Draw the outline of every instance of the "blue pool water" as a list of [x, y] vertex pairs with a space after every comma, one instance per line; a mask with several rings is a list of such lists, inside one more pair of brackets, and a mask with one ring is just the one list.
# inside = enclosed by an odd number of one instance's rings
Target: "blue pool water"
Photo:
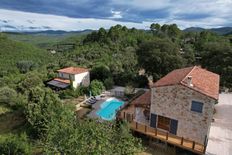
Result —
[[107, 120], [111, 120], [115, 119], [116, 113], [116, 109], [117, 111], [120, 107], [121, 106], [125, 103], [124, 102], [114, 98], [111, 98], [107, 100], [100, 105], [101, 109], [96, 112], [98, 116], [100, 116], [102, 119]]

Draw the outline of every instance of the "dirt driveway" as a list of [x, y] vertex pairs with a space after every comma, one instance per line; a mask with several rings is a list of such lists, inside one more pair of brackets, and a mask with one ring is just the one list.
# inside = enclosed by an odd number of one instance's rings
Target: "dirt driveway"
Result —
[[216, 113], [214, 116], [215, 122], [214, 121], [211, 125], [209, 139], [207, 148], [206, 153], [206, 155], [232, 155], [232, 94], [220, 94], [219, 98], [219, 102], [215, 107], [217, 112]]

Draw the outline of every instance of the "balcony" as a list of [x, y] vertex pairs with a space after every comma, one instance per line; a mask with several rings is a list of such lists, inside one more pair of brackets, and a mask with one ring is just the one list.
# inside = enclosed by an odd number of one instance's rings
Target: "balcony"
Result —
[[[199, 154], [204, 154], [206, 149], [206, 146], [203, 145], [194, 141], [189, 140], [182, 137], [177, 136], [172, 134], [168, 132], [162, 131], [158, 129], [150, 127], [150, 126], [139, 123], [134, 121], [133, 116], [131, 116], [133, 118], [129, 119], [129, 122], [131, 130], [135, 131], [148, 136], [151, 138], [157, 139], [179, 147], [190, 151]], [[126, 116], [125, 112], [123, 115], [124, 117], [121, 117], [121, 119], [128, 120], [128, 117], [125, 117]]]

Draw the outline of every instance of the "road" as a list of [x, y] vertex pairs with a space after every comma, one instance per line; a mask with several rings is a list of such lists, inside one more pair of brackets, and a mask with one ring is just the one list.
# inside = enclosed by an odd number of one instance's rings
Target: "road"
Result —
[[216, 110], [216, 114], [214, 115], [215, 123], [214, 121], [211, 125], [210, 132], [207, 149], [206, 151], [206, 155], [232, 155], [232, 94], [220, 94], [219, 97], [219, 103], [215, 106]]

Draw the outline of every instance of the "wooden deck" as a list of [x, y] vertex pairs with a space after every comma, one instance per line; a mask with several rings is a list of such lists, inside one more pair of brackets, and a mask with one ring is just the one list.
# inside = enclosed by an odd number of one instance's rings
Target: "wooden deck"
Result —
[[134, 121], [131, 121], [130, 124], [130, 128], [135, 131], [146, 135], [153, 138], [158, 139], [162, 141], [164, 141], [174, 145], [180, 147], [198, 154], [203, 154], [205, 153], [205, 149], [204, 145], [197, 143], [196, 142], [185, 139], [183, 137], [179, 137], [175, 135], [171, 134], [167, 132], [161, 131], [159, 130], [146, 125], [141, 124]]

